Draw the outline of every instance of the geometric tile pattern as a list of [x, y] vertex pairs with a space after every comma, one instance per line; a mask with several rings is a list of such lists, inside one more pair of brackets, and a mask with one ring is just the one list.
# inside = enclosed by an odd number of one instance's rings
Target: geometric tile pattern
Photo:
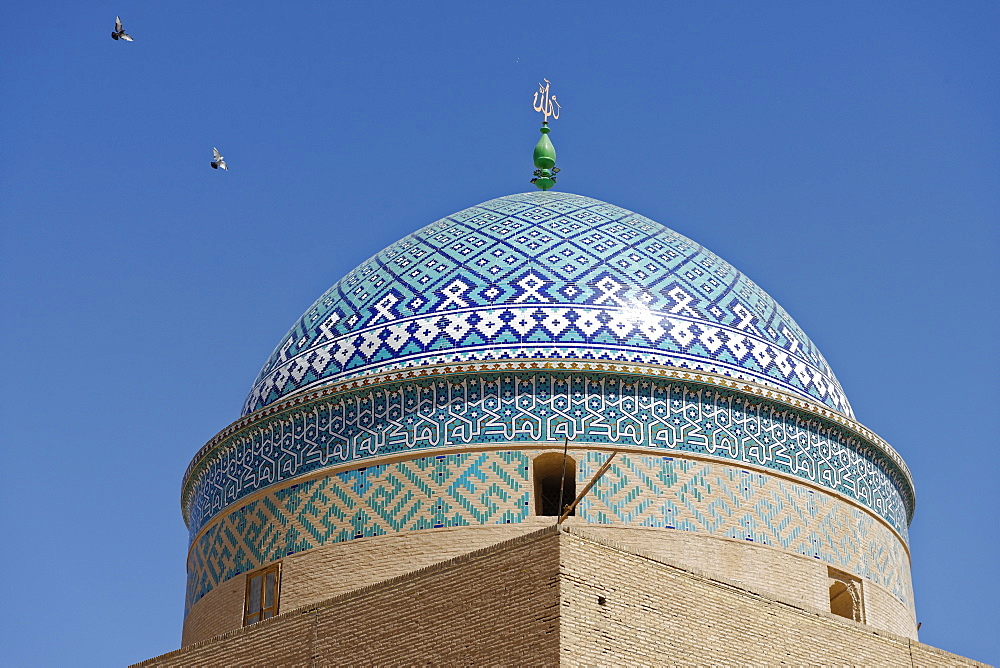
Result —
[[192, 549], [188, 561], [187, 609], [220, 582], [282, 557], [325, 544], [395, 532], [427, 528], [520, 522], [528, 513], [527, 456], [517, 451], [434, 456], [353, 470], [283, 488], [230, 512], [222, 521], [209, 528]]
[[[276, 490], [232, 510], [205, 531], [193, 545], [188, 562], [187, 610], [219, 583], [292, 553], [355, 538], [428, 528], [519, 522], [530, 515], [529, 455], [518, 450], [432, 456], [338, 473]], [[589, 523], [664, 527], [756, 542], [797, 552], [878, 583], [908, 605], [913, 606], [906, 551], [893, 532], [865, 512], [833, 497], [776, 477], [716, 463], [670, 457], [622, 453], [580, 507], [577, 515]], [[581, 487], [607, 457], [607, 453], [574, 451]]]
[[822, 403], [850, 417], [852, 408], [824, 358], [794, 320], [766, 293], [728, 263], [691, 240], [631, 211], [594, 199], [566, 193], [536, 192], [497, 198], [449, 216], [406, 237], [360, 265], [321, 296], [283, 338], [260, 373], [246, 401], [244, 415], [301, 390], [360, 375], [428, 364], [523, 358], [583, 359], [655, 364], [713, 373], [763, 384]]
[[[814, 558], [877, 583], [912, 608], [913, 597], [907, 552], [894, 533], [867, 513], [813, 489], [758, 472], [679, 458], [619, 454], [607, 472], [581, 504], [580, 514], [593, 523], [675, 528], [778, 547]], [[589, 452], [580, 464], [579, 478], [589, 480], [607, 457], [605, 453]]]
[[193, 463], [186, 480], [181, 502], [192, 538], [213, 517], [249, 494], [319, 469], [390, 455], [409, 454], [432, 448], [490, 445], [505, 449], [518, 443], [561, 442], [565, 436], [574, 442], [638, 447], [665, 454], [689, 452], [766, 468], [842, 493], [881, 516], [904, 537], [913, 505], [912, 489], [904, 472], [875, 445], [855, 433], [810, 413], [738, 391], [693, 383], [626, 374], [539, 370], [518, 372], [483, 372], [422, 378], [348, 390], [302, 403], [261, 418], [217, 442]]

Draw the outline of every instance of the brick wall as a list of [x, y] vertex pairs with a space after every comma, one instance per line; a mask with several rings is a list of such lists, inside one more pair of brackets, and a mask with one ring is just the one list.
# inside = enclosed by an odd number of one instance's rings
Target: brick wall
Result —
[[[192, 608], [184, 619], [181, 645], [186, 646], [192, 643], [201, 641], [241, 627], [243, 622], [243, 610], [245, 598], [246, 575], [239, 575], [222, 583], [205, 596]], [[290, 609], [286, 607], [278, 609]]]
[[[768, 597], [802, 607], [829, 610], [829, 592], [828, 565], [822, 561], [768, 546], [690, 532], [669, 529], [583, 525], [580, 529], [588, 535], [609, 540], [628, 550], [642, 552], [666, 563], [693, 570], [765, 593]], [[867, 623], [878, 628], [917, 639], [916, 622], [910, 609], [890, 593], [873, 582], [865, 579], [863, 587]]]
[[558, 662], [559, 568], [558, 540], [552, 528], [489, 547], [484, 554], [472, 554], [336, 598], [318, 606], [307, 607], [138, 664], [142, 666], [311, 665], [389, 665], [454, 664], [552, 665]]
[[588, 537], [590, 528], [561, 535], [561, 664], [569, 666], [604, 665], [612, 663], [648, 664], [701, 664], [756, 665], [784, 663], [837, 665], [922, 666], [983, 665], [895, 634], [840, 618], [821, 610], [779, 602], [745, 588], [658, 561]]
[[901, 666], [983, 665], [894, 634], [846, 620], [822, 611], [775, 601], [763, 594], [663, 562], [576, 529], [558, 533], [550, 527], [469, 554], [261, 622], [138, 664], [144, 666], [415, 664], [509, 665], [710, 664], [773, 664], [778, 663]]
[[[282, 561], [281, 612], [307, 605], [530, 532], [553, 523], [552, 518], [532, 517], [519, 524], [490, 525], [410, 531], [331, 544], [285, 557]], [[696, 570], [760, 591], [777, 600], [811, 608], [829, 609], [827, 566], [824, 562], [769, 546], [674, 529], [585, 525], [581, 518], [570, 518], [567, 524], [584, 526], [589, 535], [613, 540], [627, 549], [647, 553], [664, 562]], [[182, 647], [241, 627], [244, 599], [245, 573], [221, 583], [192, 607], [184, 622]], [[916, 638], [916, 622], [909, 608], [875, 583], [866, 580], [863, 587], [868, 624], [901, 635]]]
[[[314, 604], [352, 590], [404, 574], [551, 525], [553, 518], [533, 518], [521, 524], [492, 525], [412, 531], [331, 544], [286, 557], [281, 562], [280, 612]], [[201, 641], [241, 627], [245, 592], [246, 574], [241, 574], [222, 583], [193, 606], [184, 623], [182, 646]]]

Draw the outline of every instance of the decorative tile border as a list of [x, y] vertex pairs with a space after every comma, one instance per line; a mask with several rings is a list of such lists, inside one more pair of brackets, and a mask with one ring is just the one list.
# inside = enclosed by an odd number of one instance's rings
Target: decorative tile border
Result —
[[396, 320], [333, 338], [273, 367], [255, 386], [246, 402], [245, 413], [289, 394], [344, 378], [427, 364], [467, 361], [543, 358], [635, 362], [704, 371], [767, 384], [823, 402], [848, 415], [851, 411], [841, 390], [830, 380], [828, 370], [819, 368], [760, 337], [725, 326], [708, 326], [702, 320], [639, 308], [623, 309], [537, 305], [522, 307], [466, 309]]
[[415, 454], [424, 449], [562, 441], [563, 436], [580, 443], [647, 447], [665, 452], [690, 452], [772, 469], [846, 495], [883, 517], [904, 539], [912, 507], [912, 491], [907, 474], [883, 449], [845, 428], [798, 408], [785, 407], [737, 390], [639, 376], [542, 370], [429, 377], [350, 390], [302, 403], [286, 411], [263, 416], [220, 439], [194, 461], [186, 478], [183, 504], [192, 539], [206, 522], [230, 505], [259, 490], [325, 468], [390, 455]]

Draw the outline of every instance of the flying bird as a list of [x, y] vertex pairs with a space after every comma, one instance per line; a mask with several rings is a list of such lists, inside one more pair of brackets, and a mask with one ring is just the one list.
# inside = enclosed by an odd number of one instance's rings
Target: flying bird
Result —
[[218, 169], [229, 170], [225, 162], [223, 157], [218, 150], [219, 149], [213, 147], [214, 160], [210, 163], [213, 169]]
[[134, 41], [133, 38], [124, 31], [120, 17], [116, 16], [115, 30], [111, 33], [111, 37], [115, 40], [123, 40], [131, 42]]

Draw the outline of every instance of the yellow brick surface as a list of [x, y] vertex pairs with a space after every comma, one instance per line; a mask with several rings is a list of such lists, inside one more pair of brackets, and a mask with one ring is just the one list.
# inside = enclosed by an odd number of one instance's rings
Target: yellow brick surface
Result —
[[583, 537], [592, 532], [585, 528], [576, 535], [563, 535], [561, 550], [561, 665], [580, 666], [622, 663], [645, 665], [727, 665], [800, 664], [905, 666], [918, 665], [978, 665], [972, 661], [930, 647], [901, 636], [842, 619], [819, 610], [789, 605], [725, 582], [668, 565], [645, 556]]
[[[520, 524], [492, 525], [404, 532], [327, 545], [281, 559], [281, 586], [279, 612], [313, 604], [352, 590], [394, 577], [527, 533], [552, 524], [551, 518], [536, 518]], [[239, 628], [242, 624], [246, 575], [239, 575], [219, 585], [193, 607], [184, 621], [182, 647]]]
[[[579, 529], [588, 535], [610, 540], [627, 549], [644, 553], [666, 563], [697, 571], [712, 577], [720, 578], [766, 594], [770, 598], [809, 608], [826, 609], [829, 604], [828, 565], [824, 562], [777, 548], [690, 532], [652, 528], [581, 525]], [[863, 585], [867, 623], [880, 629], [917, 639], [916, 622], [910, 609], [889, 592], [867, 579]]]
[[[404, 532], [327, 545], [286, 557], [282, 561], [281, 611], [295, 609], [517, 536], [553, 523], [549, 517], [533, 517], [520, 524], [477, 526]], [[590, 535], [611, 540], [624, 547], [652, 555], [659, 560], [730, 581], [766, 593], [769, 597], [796, 605], [824, 609], [828, 604], [827, 564], [777, 548], [691, 532], [668, 529], [584, 524], [579, 518], [570, 518], [567, 524], [580, 526]], [[193, 606], [184, 623], [182, 647], [242, 626], [245, 574], [223, 582]], [[868, 624], [884, 630], [916, 639], [916, 621], [908, 607], [876, 584], [866, 580], [863, 590]]]
[[482, 662], [505, 665], [554, 665], [558, 660], [559, 558], [557, 537], [549, 531], [512, 540], [487, 552], [500, 560], [479, 555], [457, 559], [337, 598], [318, 606], [306, 607], [139, 664], [146, 666], [180, 666], [427, 665], [476, 665]]
[[874, 627], [851, 622], [820, 610], [778, 602], [756, 591], [675, 566], [576, 529], [558, 532], [548, 528], [307, 607], [282, 614], [273, 619], [143, 662], [143, 666], [328, 665], [720, 665], [799, 664], [906, 666], [983, 665]]

